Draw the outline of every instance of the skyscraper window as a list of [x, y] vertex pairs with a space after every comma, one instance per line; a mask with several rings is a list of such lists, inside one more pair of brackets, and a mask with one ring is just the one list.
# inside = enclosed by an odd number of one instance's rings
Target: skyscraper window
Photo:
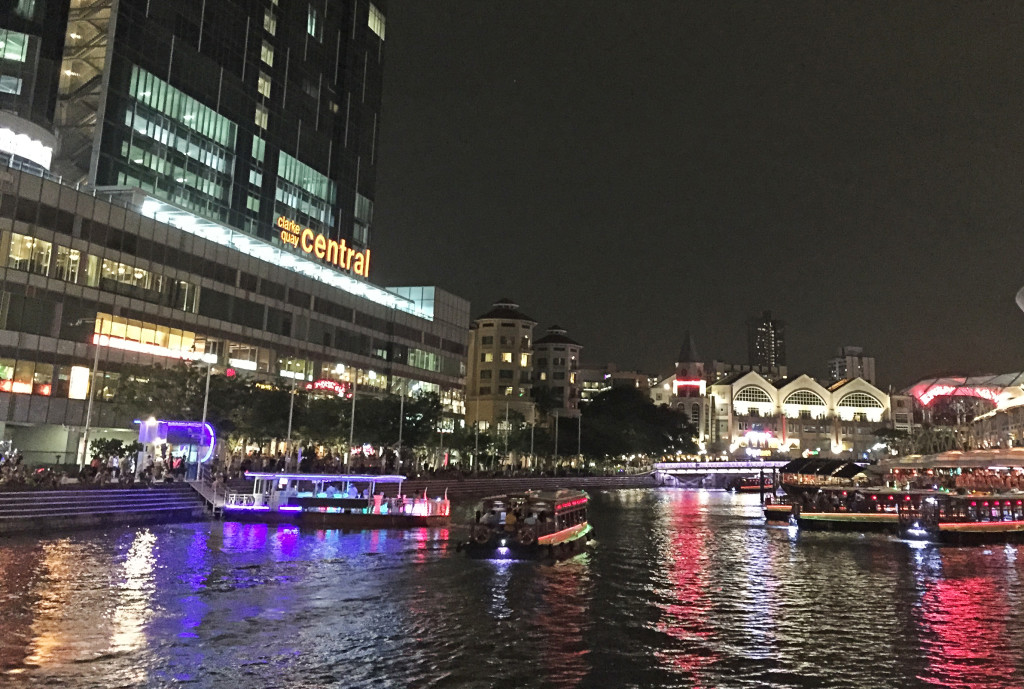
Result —
[[370, 3], [369, 8], [368, 26], [381, 40], [385, 40], [385, 17], [373, 3]]

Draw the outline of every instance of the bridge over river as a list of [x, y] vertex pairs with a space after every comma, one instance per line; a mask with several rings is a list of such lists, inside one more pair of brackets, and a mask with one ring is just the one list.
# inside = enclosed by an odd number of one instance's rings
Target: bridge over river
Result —
[[768, 473], [779, 469], [787, 464], [790, 460], [753, 460], [725, 461], [710, 460], [706, 461], [671, 462], [655, 463], [654, 471], [677, 476], [686, 476], [726, 474], [757, 475], [762, 470]]

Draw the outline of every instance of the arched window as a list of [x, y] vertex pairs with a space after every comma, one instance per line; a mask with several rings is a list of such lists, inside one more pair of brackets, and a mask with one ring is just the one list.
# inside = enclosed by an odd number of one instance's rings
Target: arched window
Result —
[[740, 390], [736, 395], [733, 401], [740, 402], [771, 403], [772, 399], [764, 390], [756, 386], [751, 385]]
[[817, 394], [809, 390], [797, 390], [789, 395], [785, 400], [783, 404], [791, 404], [809, 406], [826, 406], [824, 400]]
[[854, 392], [847, 395], [840, 400], [837, 407], [861, 408], [883, 408], [884, 406], [881, 402], [869, 394], [861, 392]]

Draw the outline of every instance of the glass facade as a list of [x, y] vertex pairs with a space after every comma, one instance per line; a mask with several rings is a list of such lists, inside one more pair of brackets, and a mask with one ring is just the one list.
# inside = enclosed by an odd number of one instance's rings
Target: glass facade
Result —
[[131, 132], [121, 145], [121, 161], [118, 184], [136, 186], [189, 210], [223, 221], [228, 220], [237, 128], [234, 123], [144, 70], [133, 66], [129, 91], [132, 101], [125, 113], [124, 123]]

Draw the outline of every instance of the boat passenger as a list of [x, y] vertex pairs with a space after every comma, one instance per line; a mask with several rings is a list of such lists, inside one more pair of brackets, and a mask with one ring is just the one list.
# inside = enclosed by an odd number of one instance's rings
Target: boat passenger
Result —
[[515, 531], [518, 519], [515, 511], [513, 511], [508, 513], [506, 517], [505, 528], [506, 531], [511, 532]]
[[536, 525], [538, 522], [537, 518], [536, 513], [530, 512], [527, 516], [524, 522], [527, 525]]
[[491, 509], [487, 514], [483, 516], [482, 523], [488, 526], [497, 526], [499, 522], [499, 516], [497, 510]]

